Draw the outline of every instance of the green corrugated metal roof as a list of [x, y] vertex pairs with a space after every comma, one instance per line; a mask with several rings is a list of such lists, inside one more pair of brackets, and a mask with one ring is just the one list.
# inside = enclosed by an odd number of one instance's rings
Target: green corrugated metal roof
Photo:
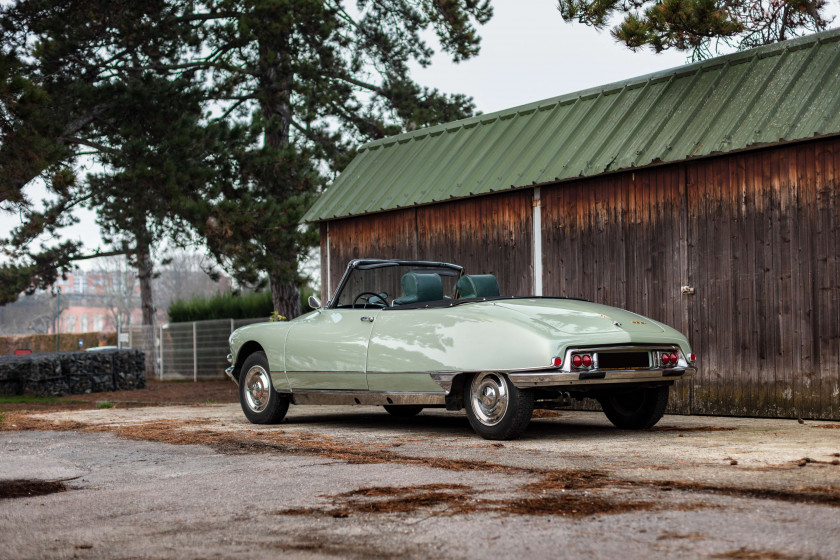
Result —
[[490, 114], [474, 117], [368, 143], [303, 218], [311, 222], [364, 214], [537, 185], [744, 149], [840, 133], [840, 29], [766, 46]]

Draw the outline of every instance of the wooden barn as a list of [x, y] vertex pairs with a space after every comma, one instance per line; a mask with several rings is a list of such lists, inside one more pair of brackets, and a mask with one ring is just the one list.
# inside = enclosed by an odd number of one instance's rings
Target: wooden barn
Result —
[[305, 220], [320, 223], [323, 297], [328, 300], [350, 259], [359, 257], [440, 260], [464, 264], [468, 273], [495, 273], [504, 294], [578, 297], [625, 308], [664, 322], [687, 334], [699, 359], [699, 373], [672, 393], [672, 411], [692, 413], [840, 419], [840, 64], [840, 31], [831, 31], [369, 143], [310, 210]]

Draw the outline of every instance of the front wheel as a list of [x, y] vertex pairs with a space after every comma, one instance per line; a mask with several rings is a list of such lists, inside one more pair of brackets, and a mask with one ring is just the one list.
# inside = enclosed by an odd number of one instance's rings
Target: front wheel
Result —
[[273, 387], [271, 380], [269, 366], [266, 356], [263, 352], [255, 352], [246, 358], [241, 369], [239, 381], [239, 394], [241, 407], [245, 415], [252, 424], [272, 424], [279, 423], [285, 416], [289, 407], [289, 398], [280, 395]]
[[526, 429], [532, 416], [534, 401], [533, 391], [528, 389], [517, 389], [504, 374], [496, 373], [479, 373], [474, 375], [465, 389], [465, 406], [469, 422], [476, 433], [486, 439], [495, 440], [507, 440], [516, 438]]
[[668, 402], [669, 386], [646, 388], [612, 393], [598, 399], [607, 418], [617, 427], [623, 429], [641, 429], [653, 427], [662, 417]]

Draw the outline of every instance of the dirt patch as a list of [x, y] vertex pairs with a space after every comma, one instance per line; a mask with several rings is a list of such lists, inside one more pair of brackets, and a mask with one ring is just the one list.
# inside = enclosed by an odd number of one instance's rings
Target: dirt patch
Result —
[[50, 481], [19, 479], [13, 480], [0, 480], [0, 500], [40, 496], [67, 491], [67, 487], [63, 481]]
[[607, 473], [600, 471], [554, 471], [546, 473], [539, 481], [526, 485], [525, 490], [533, 493], [562, 492], [568, 490], [586, 490], [602, 488], [610, 482], [616, 482], [609, 478]]
[[501, 504], [497, 510], [507, 514], [528, 515], [540, 516], [545, 515], [553, 515], [567, 517], [584, 517], [598, 515], [617, 514], [638, 511], [655, 509], [659, 506], [653, 502], [608, 500], [592, 496], [552, 494], [543, 496], [527, 497]]
[[82, 394], [59, 397], [49, 402], [7, 403], [0, 404], [0, 411], [18, 411], [43, 412], [93, 409], [102, 401], [114, 402], [120, 409], [130, 406], [160, 406], [190, 404], [222, 404], [239, 402], [236, 384], [228, 380], [212, 380], [195, 382], [163, 381], [148, 379], [145, 389]]
[[791, 560], [804, 558], [801, 555], [793, 556], [775, 551], [756, 550], [743, 547], [732, 551], [712, 555], [712, 558], [733, 559], [758, 560]]
[[[330, 499], [331, 505], [324, 507], [300, 508], [277, 511], [277, 515], [312, 516], [342, 518], [360, 514], [396, 514], [415, 513], [422, 510], [438, 516], [448, 516], [468, 514], [479, 512], [503, 515], [515, 515], [581, 517], [654, 509], [659, 506], [652, 502], [624, 501], [579, 493], [556, 493], [524, 496], [512, 499], [494, 499], [478, 496], [475, 489], [461, 484], [434, 484], [403, 487], [380, 487], [364, 488], [333, 496], [322, 496]], [[522, 489], [530, 492], [530, 485]]]
[[716, 485], [701, 483], [674, 481], [659, 482], [655, 481], [647, 481], [637, 483], [649, 486], [657, 486], [662, 490], [675, 490], [721, 494], [730, 496], [750, 498], [768, 499], [788, 502], [820, 504], [836, 507], [840, 507], [840, 488], [826, 487], [802, 487], [791, 490], [781, 490], [765, 488], [748, 488], [735, 486]]
[[666, 531], [656, 538], [658, 541], [667, 540], [677, 539], [698, 540], [703, 540], [709, 538], [704, 535], [697, 533], [681, 533]]
[[561, 417], [564, 415], [561, 411], [546, 409], [537, 409], [533, 410], [532, 417], [533, 419], [550, 418], [556, 418]]
[[738, 429], [734, 427], [710, 426], [696, 426], [690, 427], [668, 426], [656, 426], [649, 429], [649, 431], [666, 431], [689, 432], [705, 432], [728, 431], [733, 431]]
[[830, 424], [814, 425], [810, 426], [813, 428], [826, 429], [840, 429], [840, 423], [836, 424]]

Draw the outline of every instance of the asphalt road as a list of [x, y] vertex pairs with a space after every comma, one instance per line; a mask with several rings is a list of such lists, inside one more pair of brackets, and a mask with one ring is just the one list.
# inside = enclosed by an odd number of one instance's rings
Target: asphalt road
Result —
[[840, 558], [840, 463], [840, 430], [837, 423], [666, 416], [653, 431], [629, 432], [614, 430], [598, 412], [563, 412], [557, 417], [535, 419], [523, 438], [514, 442], [488, 442], [473, 435], [463, 414], [427, 410], [414, 419], [396, 420], [375, 407], [292, 407], [287, 422], [270, 427], [248, 425], [237, 405], [89, 410], [44, 414], [33, 419], [7, 415], [0, 436], [0, 495], [42, 491], [50, 493], [0, 499], [0, 558], [304, 558], [576, 558]]

